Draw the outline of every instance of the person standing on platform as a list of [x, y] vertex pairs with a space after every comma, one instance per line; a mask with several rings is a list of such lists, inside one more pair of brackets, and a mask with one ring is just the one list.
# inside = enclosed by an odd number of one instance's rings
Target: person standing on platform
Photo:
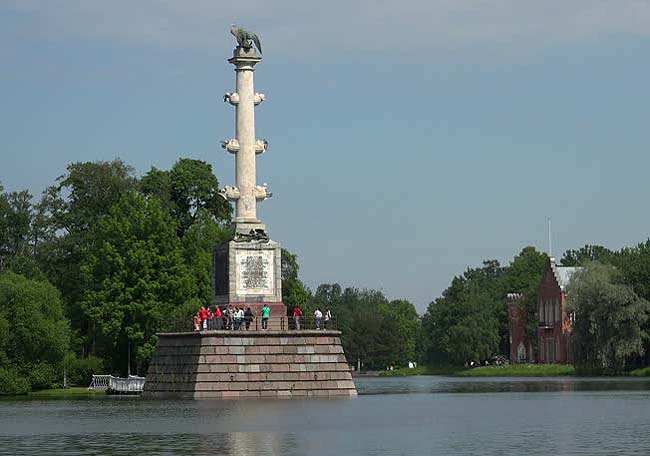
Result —
[[215, 313], [215, 329], [220, 330], [223, 328], [223, 314], [219, 306], [216, 306]]
[[239, 308], [235, 307], [233, 313], [232, 312], [233, 324], [233, 330], [239, 330], [241, 323], [239, 312]]
[[213, 307], [211, 306], [207, 308], [208, 318], [208, 328], [209, 330], [213, 330], [214, 328], [214, 318]]
[[267, 303], [265, 303], [261, 311], [262, 321], [262, 329], [267, 331], [268, 327], [268, 323], [270, 316], [271, 309], [270, 308]]
[[202, 323], [202, 329], [205, 330], [207, 329], [208, 315], [207, 309], [206, 308], [202, 306], [199, 311], [199, 313]]
[[303, 314], [301, 309], [299, 306], [295, 306], [293, 312], [293, 314], [295, 326], [296, 331], [301, 329], [301, 319]]
[[251, 322], [253, 321], [254, 315], [249, 306], [244, 314], [245, 326], [245, 330], [249, 330]]
[[194, 327], [195, 331], [199, 331], [201, 326], [201, 319], [199, 314], [198, 312], [194, 315], [193, 319]]
[[328, 325], [328, 324], [332, 318], [332, 315], [329, 309], [328, 307], [324, 315], [324, 329], [327, 329]]
[[243, 322], [244, 318], [244, 312], [243, 307], [241, 307], [237, 309], [236, 314], [237, 324], [237, 328], [235, 329], [241, 330], [241, 326]]
[[315, 327], [318, 331], [320, 328], [321, 318], [322, 320], [323, 315], [320, 309], [321, 308], [317, 308], [315, 312], [314, 311]]
[[233, 325], [234, 309], [232, 305], [230, 305], [225, 309], [224, 313], [226, 318], [226, 329], [231, 330]]

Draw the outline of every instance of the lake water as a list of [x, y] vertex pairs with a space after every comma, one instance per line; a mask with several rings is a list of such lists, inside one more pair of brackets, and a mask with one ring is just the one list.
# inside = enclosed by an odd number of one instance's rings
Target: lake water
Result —
[[355, 378], [360, 395], [356, 399], [321, 400], [217, 401], [155, 401], [132, 397], [87, 397], [71, 399], [0, 399], [0, 454], [5, 455], [251, 455], [472, 455], [486, 454], [513, 455], [631, 455], [650, 454], [650, 379], [600, 379], [562, 378], [528, 379], [466, 379], [443, 377], [412, 377], [408, 378]]

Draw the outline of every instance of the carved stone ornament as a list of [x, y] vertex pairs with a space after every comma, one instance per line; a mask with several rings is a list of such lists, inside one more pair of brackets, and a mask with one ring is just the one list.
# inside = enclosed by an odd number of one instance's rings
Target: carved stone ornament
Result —
[[239, 141], [236, 139], [229, 139], [231, 140], [224, 141], [223, 140], [221, 144], [224, 149], [231, 153], [235, 153], [239, 151], [240, 147]]
[[233, 240], [235, 242], [256, 242], [265, 243], [269, 242], [269, 237], [267, 233], [262, 229], [255, 229], [250, 231], [248, 234], [244, 233], [235, 233]]
[[240, 100], [239, 94], [235, 92], [236, 93], [228, 93], [224, 94], [223, 101], [228, 103], [234, 106], [238, 104]]

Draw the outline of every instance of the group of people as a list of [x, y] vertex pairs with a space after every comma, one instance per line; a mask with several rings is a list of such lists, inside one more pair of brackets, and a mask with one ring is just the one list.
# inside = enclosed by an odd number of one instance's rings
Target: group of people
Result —
[[[249, 330], [251, 324], [256, 316], [249, 306], [244, 312], [244, 308], [231, 305], [223, 308], [214, 305], [207, 307], [201, 307], [193, 317], [194, 331], [207, 330]], [[328, 308], [324, 314], [319, 307], [314, 311], [314, 328], [320, 330], [322, 326], [325, 330], [332, 319], [332, 314]], [[304, 329], [303, 316], [303, 310], [297, 305], [293, 310], [293, 315], [294, 329], [299, 330]], [[261, 321], [263, 330], [267, 330], [271, 311], [269, 305], [265, 303], [260, 312]]]
[[[245, 312], [243, 308], [230, 305], [222, 310], [219, 306], [201, 307], [193, 317], [194, 331], [205, 330], [239, 330], [244, 329], [249, 330], [252, 321], [256, 317], [249, 306]], [[268, 329], [268, 320], [270, 316], [270, 308], [265, 304], [261, 311], [262, 321], [262, 329]]]
[[[314, 313], [314, 325], [315, 329], [320, 330], [321, 328], [321, 322], [323, 322], [323, 328], [326, 329], [329, 323], [332, 319], [332, 315], [330, 310], [326, 308], [326, 312], [324, 314], [318, 307]], [[293, 312], [293, 317], [296, 330], [300, 330], [303, 318], [303, 314], [302, 310], [299, 306], [295, 306]]]

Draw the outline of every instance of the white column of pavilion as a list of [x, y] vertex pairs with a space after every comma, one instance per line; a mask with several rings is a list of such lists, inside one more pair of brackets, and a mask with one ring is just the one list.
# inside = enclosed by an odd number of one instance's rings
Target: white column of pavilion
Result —
[[223, 98], [236, 108], [236, 121], [235, 138], [224, 142], [223, 147], [229, 152], [235, 154], [236, 170], [236, 187], [228, 186], [221, 192], [223, 196], [236, 203], [235, 229], [238, 234], [247, 234], [252, 230], [262, 229], [266, 232], [266, 228], [257, 217], [256, 210], [256, 202], [270, 197], [265, 186], [256, 184], [256, 155], [265, 152], [267, 148], [267, 142], [255, 139], [255, 106], [263, 102], [266, 96], [254, 92], [254, 65], [263, 60], [256, 53], [253, 48], [247, 49], [237, 47], [228, 61], [235, 65], [236, 77], [236, 92], [226, 94]]

